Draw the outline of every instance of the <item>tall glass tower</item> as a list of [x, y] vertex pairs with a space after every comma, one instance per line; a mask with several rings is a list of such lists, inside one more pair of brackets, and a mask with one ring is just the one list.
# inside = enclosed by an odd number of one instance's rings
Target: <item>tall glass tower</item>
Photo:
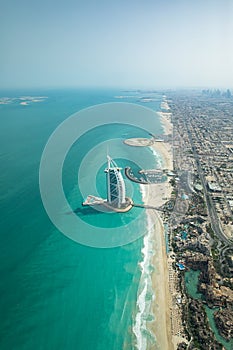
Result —
[[110, 156], [107, 156], [108, 164], [107, 163], [107, 168], [105, 169], [107, 181], [107, 197], [108, 203], [112, 206], [117, 208], [121, 208], [125, 206], [126, 202], [126, 196], [125, 185], [121, 172], [121, 167], [120, 169]]

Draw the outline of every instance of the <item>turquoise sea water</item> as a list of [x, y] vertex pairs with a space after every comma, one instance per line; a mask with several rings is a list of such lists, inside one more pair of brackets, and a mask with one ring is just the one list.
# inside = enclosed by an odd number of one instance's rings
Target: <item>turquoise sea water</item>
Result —
[[[107, 249], [98, 249], [84, 246], [70, 240], [58, 231], [49, 220], [40, 198], [38, 175], [40, 158], [47, 140], [56, 127], [70, 115], [86, 107], [102, 103], [120, 101], [113, 96], [122, 95], [133, 95], [120, 102], [140, 103], [139, 98], [140, 94], [110, 90], [52, 90], [48, 91], [1, 91], [0, 97], [18, 98], [24, 96], [47, 96], [39, 102], [32, 102], [29, 98], [9, 100], [10, 103], [0, 105], [1, 126], [0, 130], [1, 144], [0, 208], [1, 212], [0, 254], [1, 258], [0, 301], [0, 350], [36, 350], [67, 349], [90, 350], [133, 349], [136, 340], [132, 330], [137, 310], [137, 295], [141, 272], [138, 264], [142, 259], [143, 238], [122, 247]], [[82, 211], [81, 203], [82, 197], [77, 182], [77, 170], [84, 154], [100, 143], [115, 137], [122, 139], [126, 137], [147, 136], [145, 132], [130, 127], [122, 129], [120, 125], [114, 128], [107, 127], [94, 130], [91, 136], [87, 134], [72, 147], [64, 163], [63, 176], [64, 191], [70, 204], [85, 221], [98, 227], [121, 226], [121, 216], [98, 213], [94, 215]], [[103, 174], [105, 154], [103, 149], [95, 158], [93, 166], [97, 166], [101, 162], [97, 178], [98, 191], [104, 195], [105, 187], [105, 179]], [[125, 166], [134, 149], [126, 146], [122, 150], [122, 159], [118, 159], [119, 165]], [[156, 165], [148, 149], [139, 154], [148, 167]], [[133, 185], [126, 180], [126, 186], [133, 194], [135, 200], [140, 201], [141, 197], [138, 185]], [[154, 93], [155, 100], [144, 105], [158, 111], [163, 96]], [[124, 217], [129, 220], [141, 214], [140, 209], [135, 209]], [[139, 229], [146, 229], [146, 221], [142, 214]], [[85, 180], [86, 190], [93, 179], [87, 174]], [[158, 118], [155, 133], [161, 134], [162, 129]], [[29, 105], [21, 105], [22, 100]]]

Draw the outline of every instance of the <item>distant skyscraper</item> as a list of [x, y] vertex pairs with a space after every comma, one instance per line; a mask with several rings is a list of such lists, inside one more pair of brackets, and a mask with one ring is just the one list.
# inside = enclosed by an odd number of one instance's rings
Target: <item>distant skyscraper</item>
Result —
[[125, 185], [121, 172], [121, 167], [120, 169], [110, 156], [107, 156], [108, 162], [107, 167], [105, 171], [107, 175], [107, 199], [110, 205], [111, 205], [117, 208], [120, 208], [125, 205], [126, 201], [126, 196]]

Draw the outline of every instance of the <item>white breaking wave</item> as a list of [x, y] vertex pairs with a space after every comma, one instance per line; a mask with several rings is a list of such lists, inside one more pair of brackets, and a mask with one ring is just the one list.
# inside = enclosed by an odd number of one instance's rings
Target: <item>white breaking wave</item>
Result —
[[161, 169], [163, 164], [163, 160], [159, 153], [155, 151], [151, 146], [150, 148], [151, 150], [156, 159], [157, 165], [158, 168]]
[[[141, 272], [141, 276], [138, 290], [137, 305], [137, 312], [133, 329], [136, 339], [136, 348], [139, 350], [147, 350], [148, 335], [150, 338], [155, 340], [155, 336], [147, 329], [147, 324], [148, 316], [152, 316], [150, 312], [151, 310], [151, 304], [154, 297], [152, 288], [151, 273], [151, 267], [152, 259], [154, 254], [153, 249], [153, 224], [151, 219], [149, 215], [147, 215], [147, 221], [148, 231], [144, 238], [143, 243], [142, 253], [143, 259], [140, 263]], [[140, 186], [140, 192], [141, 190], [143, 200], [145, 199], [146, 193], [144, 186]]]

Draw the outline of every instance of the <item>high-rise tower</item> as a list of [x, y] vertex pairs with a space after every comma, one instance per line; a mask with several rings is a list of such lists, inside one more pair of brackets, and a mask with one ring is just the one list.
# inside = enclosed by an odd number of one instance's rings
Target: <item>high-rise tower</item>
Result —
[[107, 168], [105, 169], [107, 181], [107, 199], [109, 204], [114, 207], [118, 208], [122, 208], [126, 203], [126, 196], [125, 185], [121, 172], [121, 168], [119, 168], [114, 160], [109, 156], [107, 156], [108, 163], [107, 164]]
[[133, 207], [133, 203], [132, 199], [126, 196], [125, 184], [121, 172], [121, 168], [119, 168], [114, 160], [109, 156], [107, 156], [107, 167], [105, 170], [106, 175], [107, 193], [107, 199], [105, 199], [91, 195], [88, 195], [86, 199], [83, 203], [84, 206], [88, 205], [89, 206], [93, 206], [96, 208], [100, 207], [100, 210], [108, 211], [121, 212], [121, 213], [129, 211]]

